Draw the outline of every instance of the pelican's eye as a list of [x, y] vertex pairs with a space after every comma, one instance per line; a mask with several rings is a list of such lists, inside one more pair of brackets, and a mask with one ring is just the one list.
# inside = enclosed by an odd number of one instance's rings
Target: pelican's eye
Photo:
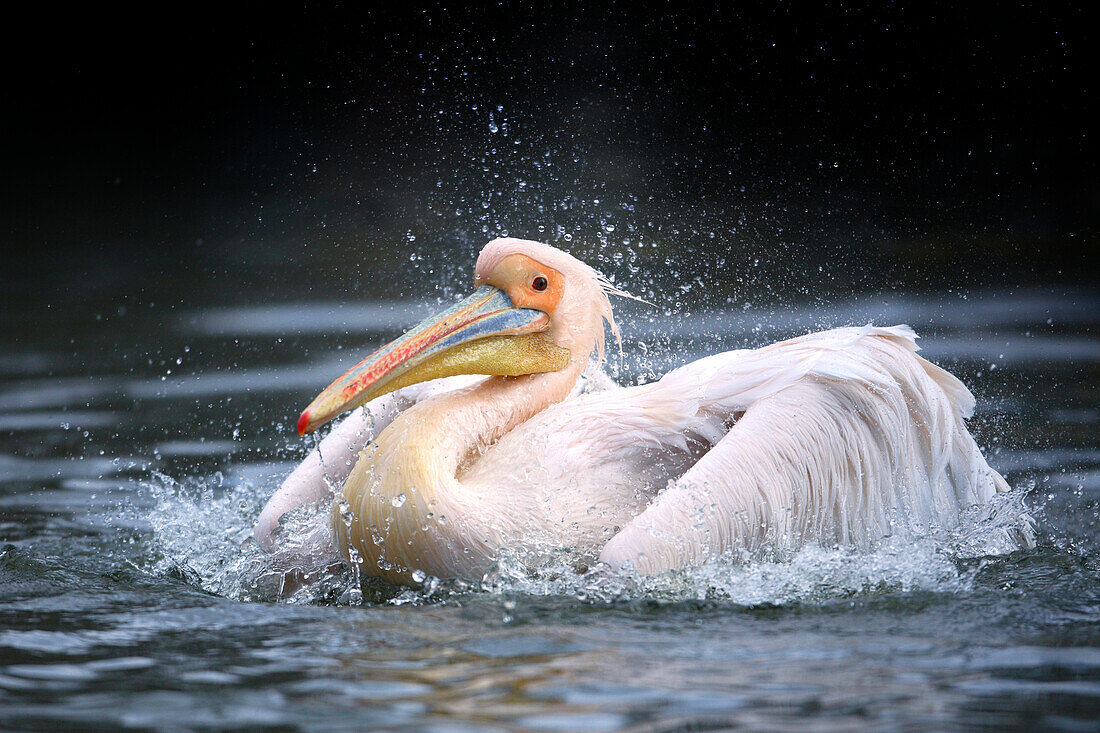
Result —
[[537, 292], [542, 292], [546, 290], [548, 286], [548, 282], [546, 278], [540, 275], [541, 276], [537, 276], [533, 279], [531, 287]]

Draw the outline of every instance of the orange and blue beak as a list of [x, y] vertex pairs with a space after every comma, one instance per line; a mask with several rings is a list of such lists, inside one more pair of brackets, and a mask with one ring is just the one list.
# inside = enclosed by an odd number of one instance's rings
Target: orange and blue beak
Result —
[[424, 321], [400, 337], [379, 349], [334, 381], [302, 413], [297, 424], [299, 434], [306, 435], [341, 414], [395, 389], [436, 378], [458, 374], [523, 374], [562, 369], [568, 361], [568, 352], [542, 340], [529, 339], [549, 329], [551, 316], [539, 310], [516, 307], [505, 292], [490, 286], [481, 286], [473, 294], [449, 309]]

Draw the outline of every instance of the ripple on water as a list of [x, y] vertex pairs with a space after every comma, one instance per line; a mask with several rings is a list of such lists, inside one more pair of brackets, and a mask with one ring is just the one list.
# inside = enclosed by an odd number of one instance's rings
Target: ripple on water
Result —
[[280, 305], [244, 306], [210, 309], [182, 315], [179, 320], [179, 326], [184, 332], [207, 336], [263, 336], [284, 337], [289, 334], [316, 335], [332, 333], [367, 333], [402, 329], [430, 314], [435, 306], [418, 300], [386, 303], [309, 302]]
[[173, 458], [180, 457], [229, 456], [241, 448], [239, 444], [229, 440], [208, 440], [203, 437], [196, 440], [178, 440], [164, 441], [155, 445], [154, 452], [164, 457]]
[[118, 425], [121, 416], [113, 412], [103, 411], [75, 411], [47, 411], [13, 412], [0, 414], [0, 431], [15, 432], [67, 429], [83, 429], [101, 427], [114, 427]]
[[9, 665], [3, 669], [7, 674], [15, 677], [49, 683], [79, 683], [97, 678], [97, 672], [82, 665], [56, 664], [31, 665], [27, 664]]
[[51, 459], [35, 458], [25, 458], [8, 455], [0, 455], [0, 474], [4, 481], [20, 481], [31, 482], [62, 478], [99, 478], [117, 473], [120, 469], [115, 461], [105, 458], [55, 458]]

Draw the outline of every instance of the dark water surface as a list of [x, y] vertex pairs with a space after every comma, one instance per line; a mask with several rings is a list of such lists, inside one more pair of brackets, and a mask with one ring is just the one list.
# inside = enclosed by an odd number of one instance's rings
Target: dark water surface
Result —
[[717, 349], [752, 345], [830, 325], [910, 322], [923, 336], [924, 355], [962, 376], [980, 398], [972, 429], [1037, 520], [1038, 547], [1013, 553], [997, 538], [1005, 518], [978, 520], [953, 539], [888, 542], [869, 556], [838, 550], [808, 550], [788, 562], [712, 567], [639, 587], [575, 576], [529, 578], [506, 566], [479, 590], [444, 584], [430, 594], [368, 592], [365, 606], [341, 605], [339, 577], [330, 592], [284, 597], [248, 535], [255, 513], [305, 449], [291, 427], [298, 411], [345, 363], [421, 315], [423, 306], [320, 300], [276, 306], [231, 305], [186, 311], [137, 310], [13, 313], [0, 354], [0, 728], [13, 730], [202, 729], [660, 730], [747, 727], [755, 729], [1096, 729], [1100, 718], [1100, 357], [1098, 293], [1088, 289], [1041, 284], [1027, 289], [898, 294], [787, 308], [760, 307], [668, 317], [623, 304], [627, 350], [613, 369], [624, 382]]

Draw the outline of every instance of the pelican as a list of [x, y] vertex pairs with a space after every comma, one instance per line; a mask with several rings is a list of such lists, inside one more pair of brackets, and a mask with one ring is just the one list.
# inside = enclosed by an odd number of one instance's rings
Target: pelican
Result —
[[303, 435], [354, 409], [287, 478], [259, 515], [253, 536], [269, 548], [282, 514], [304, 503], [333, 500], [329, 480], [339, 486], [329, 517], [335, 545], [362, 573], [413, 586], [428, 576], [480, 578], [506, 549], [537, 558], [564, 549], [617, 570], [645, 574], [694, 566], [720, 556], [798, 547], [811, 542], [864, 547], [896, 531], [954, 526], [962, 510], [1009, 488], [988, 464], [965, 426], [975, 400], [958, 378], [918, 356], [914, 333], [908, 326], [836, 328], [757, 348], [716, 354], [679, 367], [653, 383], [621, 388], [601, 371], [606, 330], [619, 337], [608, 296], [624, 294], [590, 266], [547, 244], [504, 237], [488, 243], [477, 258], [473, 294], [371, 354], [332, 383], [301, 414], [297, 429]]

